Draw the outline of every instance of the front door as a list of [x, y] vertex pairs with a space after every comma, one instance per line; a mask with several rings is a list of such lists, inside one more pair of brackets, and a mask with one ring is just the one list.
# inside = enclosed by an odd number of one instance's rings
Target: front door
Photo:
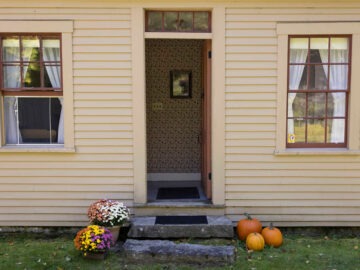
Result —
[[202, 152], [202, 164], [201, 175], [202, 187], [208, 199], [211, 199], [211, 40], [205, 40], [203, 50], [203, 87], [202, 110], [202, 138], [201, 142]]

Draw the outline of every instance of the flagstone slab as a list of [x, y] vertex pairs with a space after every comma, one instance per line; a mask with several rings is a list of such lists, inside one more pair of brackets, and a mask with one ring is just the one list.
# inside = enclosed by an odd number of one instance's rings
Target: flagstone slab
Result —
[[183, 243], [177, 244], [168, 240], [144, 240], [128, 239], [123, 246], [123, 250], [125, 258], [128, 262], [147, 263], [170, 263], [193, 264], [229, 265], [234, 263], [235, 257], [235, 246], [217, 246]]

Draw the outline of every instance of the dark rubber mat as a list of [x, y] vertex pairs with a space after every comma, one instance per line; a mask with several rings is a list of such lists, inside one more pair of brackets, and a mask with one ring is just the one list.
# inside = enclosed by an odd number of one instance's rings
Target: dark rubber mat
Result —
[[205, 216], [156, 216], [155, 224], [159, 224], [166, 225], [166, 224], [173, 225], [180, 225], [184, 224], [186, 225], [191, 224], [189, 225], [196, 224], [208, 224], [207, 217]]
[[197, 187], [173, 187], [171, 188], [160, 188], [158, 189], [157, 198], [155, 198], [159, 200], [168, 199], [199, 199], [200, 197], [199, 192]]

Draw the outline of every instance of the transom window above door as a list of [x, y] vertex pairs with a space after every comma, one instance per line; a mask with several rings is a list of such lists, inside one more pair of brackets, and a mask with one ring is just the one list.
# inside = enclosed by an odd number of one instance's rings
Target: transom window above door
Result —
[[348, 118], [347, 114], [348, 108], [348, 99], [350, 88], [351, 46], [351, 36], [290, 36], [289, 41], [288, 76], [287, 144], [287, 147], [346, 147], [347, 129]]
[[146, 12], [146, 31], [149, 32], [211, 32], [211, 12], [207, 11], [154, 11], [150, 10]]

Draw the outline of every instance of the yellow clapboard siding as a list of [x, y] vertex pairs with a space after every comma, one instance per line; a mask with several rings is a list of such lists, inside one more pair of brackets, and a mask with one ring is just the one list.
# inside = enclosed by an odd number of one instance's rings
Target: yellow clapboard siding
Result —
[[113, 21], [115, 20], [107, 21], [101, 21], [85, 20], [80, 20], [82, 21], [76, 20], [75, 19], [74, 24], [75, 29], [128, 29], [132, 26], [130, 26], [130, 22], [129, 20], [119, 21]]
[[109, 79], [106, 77], [130, 77], [131, 75], [131, 70], [129, 69], [113, 69], [107, 68], [109, 69], [75, 69], [74, 72], [74, 76], [77, 77], [102, 77], [103, 81]]
[[226, 72], [226, 76], [229, 77], [246, 77], [246, 76], [254, 78], [255, 77], [275, 77], [277, 76], [277, 72], [276, 69], [252, 69], [246, 68], [248, 69], [228, 69]]
[[74, 102], [75, 139], [76, 153], [67, 154], [57, 153], [0, 153], [0, 226], [82, 226], [87, 224], [86, 212], [88, 207], [93, 201], [103, 198], [121, 200], [131, 207], [133, 203], [133, 149], [132, 117], [131, 30], [131, 9], [111, 7], [89, 8], [85, 1], [70, 8], [65, 6], [72, 4], [59, 1], [56, 5], [38, 3], [30, 0], [17, 8], [12, 8], [16, 3], [5, 9], [0, 6], [0, 12], [2, 20], [73, 20], [74, 30], [73, 34]]
[[46, 184], [40, 185], [28, 185], [22, 184], [24, 185], [2, 185], [2, 191], [5, 192], [53, 192], [54, 189], [58, 192], [100, 192], [98, 193], [107, 192], [133, 192], [133, 185], [123, 185], [125, 184], [117, 185], [109, 185], [101, 184], [89, 185], [91, 184], [83, 185], [44, 185]]
[[[360, 200], [331, 200], [333, 199], [325, 200], [319, 200], [315, 199], [297, 200], [298, 199], [292, 200], [270, 199], [262, 200], [255, 200], [252, 204], [252, 200], [227, 200], [225, 204], [229, 207], [227, 208], [234, 207], [238, 208], [243, 207], [272, 207], [277, 208], [277, 207], [281, 208], [286, 207], [344, 207], [342, 208], [351, 207], [360, 207]], [[274, 209], [274, 214], [276, 211]]]
[[[89, 207], [90, 204], [94, 202], [92, 198], [86, 199], [75, 199], [77, 198], [71, 199], [62, 200], [56, 199], [41, 199], [41, 200], [34, 198], [36, 199], [29, 199], [23, 200], [25, 201], [17, 200], [0, 200], [0, 206], [5, 207], [19, 207], [24, 206], [24, 201], [26, 202], [26, 207], [44, 207], [42, 206], [51, 207], [78, 207], [80, 208], [85, 207]], [[130, 199], [123, 199], [124, 204], [131, 207], [133, 205], [132, 202], [132, 198]]]
[[74, 61], [74, 68], [77, 69], [123, 69], [130, 69], [131, 67], [131, 62], [129, 61], [125, 61], [119, 62], [121, 61], [111, 62], [106, 62], [96, 61], [98, 62], [88, 61], [84, 62]]
[[35, 185], [39, 184], [56, 185], [72, 185], [76, 184], [81, 185], [103, 185], [101, 184], [108, 185], [132, 185], [133, 181], [132, 177], [124, 177], [114, 176], [102, 177], [100, 182], [97, 176], [92, 177], [90, 176], [83, 177], [81, 176], [75, 177], [65, 177], [61, 176], [53, 177], [38, 177], [40, 176], [34, 177], [25, 176], [23, 177], [0, 177], [0, 184], [11, 184], [17, 186], [22, 184], [26, 185], [30, 184]]
[[236, 185], [249, 185], [247, 184], [256, 185], [310, 185], [308, 186], [315, 185], [360, 185], [360, 179], [355, 177], [351, 178], [342, 178], [340, 183], [337, 177], [304, 177], [300, 176], [290, 177], [283, 177], [272, 176], [268, 177], [251, 177], [251, 183], [249, 183], [249, 179], [246, 177], [236, 177], [230, 178], [229, 176], [226, 180], [226, 184], [231, 186]]
[[72, 192], [38, 192], [32, 191], [34, 192], [0, 192], [1, 198], [9, 200], [34, 199], [44, 200], [55, 199], [60, 199], [64, 200], [71, 199], [75, 199], [79, 200], [83, 199], [92, 200], [97, 200], [100, 198], [114, 199], [121, 200], [130, 200], [134, 198], [132, 192], [78, 192], [80, 191]]
[[[127, 93], [121, 92], [122, 93], [106, 92], [104, 91], [100, 93], [87, 92], [77, 93], [74, 94], [74, 99], [77, 100], [123, 100], [131, 100], [132, 96], [131, 93]], [[105, 79], [108, 80], [108, 79], [109, 78]]]
[[130, 29], [91, 29], [87, 30], [81, 29], [77, 29], [73, 32], [73, 36], [76, 37], [87, 37], [91, 36], [92, 37], [96, 36], [101, 37], [126, 37], [131, 36]]
[[76, 108], [74, 112], [75, 116], [131, 116], [132, 114], [132, 110], [127, 108], [80, 108]]
[[79, 131], [75, 133], [75, 137], [76, 139], [80, 138], [84, 138], [88, 139], [91, 138], [100, 139], [129, 138], [133, 138], [133, 135], [131, 131], [115, 131], [109, 130], [111, 131], [101, 130], [97, 130], [93, 131]]
[[317, 192], [328, 193], [336, 193], [334, 192], [343, 193], [360, 193], [360, 185], [318, 185], [268, 185], [264, 184], [260, 186], [261, 185], [249, 185], [243, 184], [245, 185], [226, 185], [226, 191], [229, 192], [249, 193], [254, 192], [260, 192], [269, 193], [273, 192], [284, 193], [284, 192], [289, 193], [301, 193], [299, 192], [308, 193], [313, 193]]
[[[291, 215], [295, 213], [299, 215], [338, 215], [344, 215], [344, 207], [282, 207], [281, 212], [282, 215]], [[230, 207], [226, 209], [226, 214], [233, 215], [239, 215], [239, 212], [245, 213], [249, 213], [249, 212], [253, 215], [269, 215], [273, 214], [277, 209], [273, 207], [250, 207], [236, 208]], [[348, 215], [358, 215], [359, 207], [348, 207], [346, 210]]]

